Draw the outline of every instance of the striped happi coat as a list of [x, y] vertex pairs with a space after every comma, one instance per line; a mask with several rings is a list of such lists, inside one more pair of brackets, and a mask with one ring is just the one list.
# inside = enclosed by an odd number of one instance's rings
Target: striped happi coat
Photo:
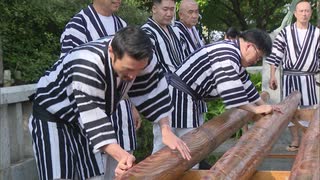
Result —
[[[205, 46], [189, 56], [177, 70], [175, 73], [185, 82], [187, 86], [192, 88], [197, 95], [203, 98], [207, 98], [220, 97], [223, 101], [227, 108], [237, 107], [239, 106], [258, 101], [260, 97], [252, 82], [250, 81], [249, 76], [244, 67], [241, 66], [240, 61], [241, 59], [240, 46], [230, 41], [221, 41], [216, 43]], [[178, 117], [175, 119], [183, 119], [182, 124], [178, 121], [174, 123], [175, 127], [193, 127], [199, 125], [194, 123], [199, 123], [199, 119], [197, 111], [199, 111], [197, 105], [198, 101], [193, 100], [191, 96], [175, 88], [171, 87], [173, 92], [172, 99], [174, 103], [174, 110], [173, 114]]]
[[168, 86], [159, 66], [156, 61], [152, 60], [150, 64], [141, 72], [133, 82], [122, 82], [120, 86], [117, 84], [116, 75], [113, 70], [108, 52], [108, 48], [110, 40], [107, 37], [79, 46], [71, 50], [69, 54], [55, 63], [38, 82], [34, 102], [42, 107], [55, 116], [67, 123], [79, 123], [83, 127], [92, 147], [94, 152], [99, 151], [99, 148], [107, 144], [114, 143], [116, 139], [115, 133], [110, 120], [110, 116], [115, 110], [121, 98], [128, 93], [131, 100], [137, 108], [148, 120], [156, 122], [170, 114], [172, 109]]
[[[175, 26], [179, 31], [182, 40], [182, 44], [185, 46], [184, 51], [185, 57], [189, 56], [190, 54], [204, 45], [204, 44], [201, 37], [200, 37], [199, 33], [195, 27], [194, 25], [191, 29], [193, 33], [193, 35], [191, 35], [189, 30], [188, 29], [183, 23], [179, 21], [175, 21]], [[197, 43], [193, 40], [194, 38], [195, 36]]]
[[[64, 56], [67, 53], [73, 48], [79, 45], [107, 36], [112, 36], [119, 30], [128, 25], [119, 17], [115, 15], [111, 15], [114, 20], [114, 29], [109, 29], [103, 25], [102, 21], [91, 3], [87, 8], [82, 10], [71, 19], [67, 24], [64, 31], [61, 36], [60, 43], [61, 41], [61, 52], [60, 57]], [[120, 102], [120, 103], [117, 111], [113, 114], [112, 118], [112, 122], [115, 129], [117, 135], [117, 139], [120, 146], [126, 150], [131, 151], [136, 149], [136, 139], [135, 128], [133, 122], [133, 116], [131, 110], [132, 106], [129, 100], [124, 100]]]
[[277, 68], [282, 62], [283, 73], [284, 71], [283, 80], [283, 93], [285, 97], [291, 93], [296, 90], [301, 92], [301, 97], [300, 106], [311, 106], [317, 104], [318, 100], [316, 94], [315, 74], [319, 72], [320, 64], [320, 33], [318, 28], [310, 24], [309, 25], [305, 36], [302, 45], [299, 43], [296, 24], [292, 24], [292, 25], [285, 27], [277, 36], [273, 44], [272, 54], [267, 58], [266, 62], [275, 65]]
[[154, 46], [154, 57], [160, 64], [165, 71], [166, 72], [170, 73], [174, 72], [184, 59], [183, 48], [180, 42], [181, 41], [180, 37], [179, 32], [171, 26], [169, 25], [167, 26], [169, 33], [168, 35], [152, 18], [148, 18], [148, 19], [147, 23], [142, 26], [142, 28], [149, 36]]
[[64, 31], [61, 36], [60, 40], [61, 46], [61, 52], [60, 57], [64, 56], [67, 53], [73, 48], [77, 46], [97, 39], [103, 37], [108, 36], [112, 36], [119, 30], [128, 25], [119, 17], [115, 15], [112, 15], [114, 21], [114, 25], [115, 31], [111, 31], [105, 28], [98, 14], [91, 3], [87, 8], [83, 9], [70, 20], [65, 27]]
[[[204, 44], [201, 37], [200, 36], [194, 25], [192, 28], [193, 35], [191, 35], [189, 30], [188, 29], [183, 23], [179, 21], [175, 21], [175, 28], [177, 28], [179, 32], [181, 39], [181, 44], [182, 44], [184, 48], [183, 47], [185, 57], [188, 57], [189, 55], [197, 50], [203, 46], [204, 46]], [[199, 111], [201, 114], [207, 112], [207, 106], [205, 102], [201, 101], [200, 100], [197, 104], [199, 107]], [[195, 121], [193, 126], [191, 127], [198, 127], [197, 121]], [[177, 122], [177, 118], [180, 116], [175, 115], [173, 119]], [[194, 42], [193, 37], [197, 38], [198, 43]]]

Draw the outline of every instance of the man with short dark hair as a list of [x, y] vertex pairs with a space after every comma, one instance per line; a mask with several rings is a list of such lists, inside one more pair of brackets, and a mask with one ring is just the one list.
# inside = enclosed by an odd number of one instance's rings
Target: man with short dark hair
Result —
[[[142, 26], [142, 30], [144, 30], [149, 36], [153, 44], [153, 48], [154, 52], [153, 58], [157, 61], [162, 68], [165, 73], [173, 73], [176, 69], [181, 64], [185, 57], [181, 43], [181, 39], [178, 31], [172, 27], [171, 23], [173, 19], [175, 11], [175, 0], [153, 0], [152, 13], [152, 17], [148, 18], [147, 22]], [[153, 132], [154, 136], [153, 153], [159, 150], [163, 147], [162, 133], [160, 127], [155, 123], [153, 127]], [[181, 136], [178, 133], [177, 136]]]
[[224, 39], [233, 40], [237, 39], [240, 33], [235, 27], [229, 27], [225, 33]]
[[[294, 91], [298, 91], [302, 94], [299, 108], [313, 108], [318, 104], [319, 104], [316, 92], [316, 85], [315, 74], [320, 71], [320, 32], [318, 28], [309, 23], [312, 13], [311, 4], [306, 0], [297, 2], [294, 14], [296, 18], [296, 22], [284, 28], [277, 36], [273, 44], [272, 54], [268, 57], [266, 62], [270, 64], [270, 76], [269, 85], [270, 89], [277, 89], [278, 83], [275, 74], [276, 69], [281, 63], [283, 70], [283, 93], [284, 98]], [[299, 128], [290, 122], [289, 129], [292, 137], [291, 142], [286, 149], [289, 151], [297, 151], [299, 146]], [[299, 123], [303, 126], [308, 127], [308, 119], [298, 119]]]
[[[270, 53], [272, 43], [270, 37], [266, 32], [256, 29], [243, 32], [239, 37], [239, 40], [233, 41], [224, 40], [203, 47], [198, 50], [186, 58], [182, 65], [169, 77], [170, 89], [172, 96], [173, 102], [177, 102], [174, 108], [173, 114], [180, 114], [183, 122], [192, 123], [196, 116], [199, 116], [199, 109], [198, 104], [203, 101], [218, 97], [222, 99], [227, 109], [232, 108], [238, 108], [252, 112], [256, 114], [267, 114], [279, 109], [270, 105], [266, 105], [260, 97], [254, 85], [250, 80], [249, 76], [245, 68], [254, 64]], [[185, 126], [188, 124], [180, 124], [176, 121], [176, 126]]]
[[[75, 15], [67, 24], [61, 36], [61, 57], [68, 53], [73, 48], [85, 43], [107, 36], [113, 36], [118, 31], [127, 25], [125, 21], [115, 14], [119, 9], [121, 5], [121, 0], [93, 0], [92, 3]], [[136, 148], [136, 131], [140, 126], [141, 121], [140, 116], [136, 109], [128, 99], [123, 99], [119, 104], [117, 110], [112, 114], [111, 120], [117, 136], [117, 140], [120, 146], [132, 154]], [[114, 174], [114, 170], [118, 162], [106, 154], [105, 159], [106, 165], [109, 169], [106, 170], [106, 179], [113, 179]]]
[[[115, 133], [110, 118], [122, 98], [127, 94], [138, 109], [147, 119], [156, 123], [163, 129], [164, 143], [172, 149], [177, 149], [181, 154], [183, 158], [190, 159], [190, 152], [185, 143], [178, 138], [168, 129], [169, 123], [168, 116], [172, 110], [171, 101], [166, 81], [162, 74], [156, 61], [152, 60], [152, 45], [150, 39], [140, 28], [126, 27], [116, 33], [113, 39], [107, 37], [81, 45], [72, 49], [68, 54], [56, 62], [37, 83], [37, 89], [33, 101], [33, 113], [29, 120], [29, 128], [32, 136], [34, 151], [40, 179], [77, 179], [104, 179], [103, 173], [105, 169], [101, 153], [107, 153], [119, 162], [115, 170], [116, 176], [120, 176], [133, 165], [135, 158], [121, 147], [117, 142]], [[157, 106], [161, 104], [161, 109]]]

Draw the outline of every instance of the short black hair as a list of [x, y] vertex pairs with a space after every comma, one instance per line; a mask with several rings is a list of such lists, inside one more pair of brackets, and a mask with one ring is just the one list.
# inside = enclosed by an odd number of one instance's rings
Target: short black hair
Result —
[[226, 32], [225, 34], [228, 39], [233, 38], [231, 39], [236, 39], [240, 34], [240, 32], [234, 27], [229, 27]]
[[135, 58], [137, 60], [143, 60], [148, 57], [149, 62], [152, 58], [153, 54], [153, 48], [152, 50], [153, 45], [150, 39], [146, 33], [138, 27], [132, 26], [127, 26], [116, 33], [111, 43], [111, 46], [115, 55], [119, 58], [121, 59], [124, 55], [126, 53], [131, 57]]
[[251, 30], [247, 30], [241, 33], [240, 33], [239, 37], [244, 39], [245, 41], [250, 42], [256, 45], [259, 50], [263, 51], [266, 56], [269, 56], [267, 55], [271, 54], [272, 46], [272, 41], [268, 33], [262, 30], [258, 29], [249, 29]]

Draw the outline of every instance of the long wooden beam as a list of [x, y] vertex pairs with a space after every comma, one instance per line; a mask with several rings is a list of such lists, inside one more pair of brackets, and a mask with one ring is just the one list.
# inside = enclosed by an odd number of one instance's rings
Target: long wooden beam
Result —
[[[182, 136], [181, 138], [188, 146], [191, 151], [191, 160], [189, 161], [182, 158], [178, 151], [169, 149], [168, 147], [165, 147], [150, 156], [136, 165], [125, 173], [120, 179], [166, 179], [164, 180], [176, 179], [181, 176], [182, 176], [185, 171], [191, 168], [196, 164], [203, 159], [222, 143], [230, 137], [247, 122], [253, 118], [254, 114], [240, 109], [235, 108], [230, 110], [229, 110], [205, 123], [198, 128]], [[260, 95], [265, 101], [269, 99], [269, 94], [265, 92]]]
[[219, 179], [227, 179], [234, 180], [249, 179], [254, 173], [256, 169], [271, 150], [273, 145], [277, 140], [283, 131], [287, 126], [289, 122], [293, 116], [299, 103], [301, 95], [297, 92], [293, 92], [295, 93], [290, 94], [286, 99], [279, 104], [283, 112], [283, 113], [274, 112], [273, 114], [265, 116], [258, 120], [251, 129], [242, 136], [234, 147], [230, 149], [222, 156], [202, 179], [208, 179], [212, 180]]
[[302, 138], [300, 145], [299, 150], [293, 165], [290, 176], [289, 180], [306, 180], [304, 179], [313, 180], [319, 180], [320, 178], [320, 119], [319, 121], [320, 113], [320, 109], [318, 108], [315, 112], [310, 124]]

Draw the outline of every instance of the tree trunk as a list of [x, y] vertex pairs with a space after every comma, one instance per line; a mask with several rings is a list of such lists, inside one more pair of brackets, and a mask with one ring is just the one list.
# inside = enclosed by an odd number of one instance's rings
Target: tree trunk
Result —
[[242, 180], [249, 179], [255, 172], [257, 168], [263, 160], [268, 154], [272, 149], [273, 144], [277, 141], [282, 132], [283, 132], [294, 115], [299, 103], [301, 97], [300, 93], [296, 91], [291, 94], [279, 104], [282, 110], [282, 113], [275, 113], [263, 117], [255, 123], [253, 127], [241, 137], [235, 146], [227, 151], [215, 164], [204, 178], [205, 179], [215, 180], [216, 179], [236, 179]]
[[3, 73], [4, 69], [3, 64], [3, 57], [2, 44], [1, 37], [0, 40], [0, 88], [3, 84]]
[[316, 110], [309, 126], [301, 141], [300, 147], [292, 168], [289, 180], [304, 180], [302, 179], [319, 180], [320, 178], [320, 128], [319, 130], [320, 124], [320, 118], [319, 120], [320, 115], [320, 111], [319, 106], [317, 110]]
[[[229, 110], [205, 123], [198, 128], [182, 136], [181, 139], [187, 144], [190, 149], [192, 157], [190, 161], [183, 159], [177, 150], [172, 150], [167, 147], [162, 148], [161, 150], [153, 154], [126, 172], [121, 179], [160, 179], [171, 180], [178, 179], [187, 170], [191, 168], [200, 161], [206, 157], [216, 148], [229, 138], [246, 123], [254, 118], [254, 114], [240, 109], [236, 108]], [[265, 93], [261, 96], [265, 100], [269, 99], [269, 94]]]
[[320, 28], [320, 0], [318, 0], [317, 5], [317, 10], [318, 24], [318, 28]]

